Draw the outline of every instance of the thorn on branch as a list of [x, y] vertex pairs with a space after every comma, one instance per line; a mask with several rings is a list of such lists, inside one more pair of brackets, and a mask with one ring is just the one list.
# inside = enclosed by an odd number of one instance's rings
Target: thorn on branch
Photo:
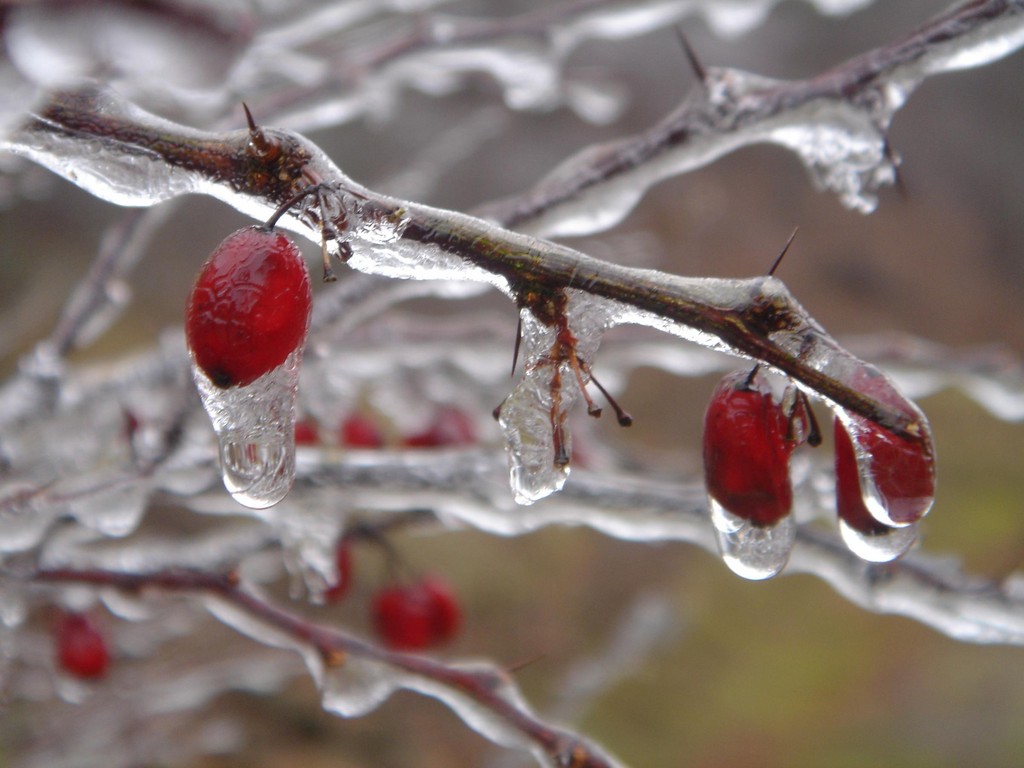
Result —
[[779, 254], [774, 261], [767, 273], [768, 276], [773, 276], [787, 253], [795, 238], [799, 230], [798, 226], [794, 228]]
[[708, 76], [707, 70], [700, 60], [681, 28], [678, 24], [675, 28], [676, 34], [691, 67], [702, 87], [706, 87]]

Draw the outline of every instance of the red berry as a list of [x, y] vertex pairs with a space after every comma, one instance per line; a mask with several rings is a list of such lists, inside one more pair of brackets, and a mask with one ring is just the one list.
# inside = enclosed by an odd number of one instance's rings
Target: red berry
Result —
[[372, 609], [375, 629], [389, 647], [402, 650], [419, 650], [437, 645], [453, 637], [461, 624], [461, 613], [455, 596], [449, 585], [438, 577], [428, 577], [412, 584], [391, 586], [379, 592], [374, 599]]
[[315, 445], [319, 443], [319, 437], [318, 428], [316, 422], [311, 419], [303, 419], [296, 422], [295, 427], [295, 441], [296, 445]]
[[282, 233], [254, 226], [241, 229], [228, 236], [216, 249], [201, 269], [187, 304], [185, 329], [187, 342], [196, 364], [216, 386], [223, 388], [247, 385], [280, 365], [304, 340], [308, 330], [311, 304], [311, 287], [307, 268], [295, 244]]
[[747, 372], [740, 371], [725, 376], [714, 391], [705, 415], [703, 441], [704, 476], [708, 494], [725, 510], [758, 526], [772, 526], [790, 513], [792, 505], [792, 489], [789, 476], [789, 458], [796, 443], [787, 438], [787, 418], [782, 409], [773, 399], [769, 388]]
[[854, 446], [850, 437], [837, 417], [834, 424], [835, 442], [835, 471], [837, 515], [855, 530], [865, 535], [881, 535], [890, 529], [876, 520], [870, 513], [865, 504], [859, 478]]
[[352, 585], [352, 553], [351, 540], [344, 535], [338, 540], [335, 550], [335, 558], [338, 575], [335, 583], [325, 590], [324, 597], [329, 602], [338, 602], [348, 594]]
[[[925, 515], [933, 503], [935, 491], [935, 460], [930, 435], [926, 433], [922, 441], [916, 442], [904, 439], [871, 421], [860, 416], [852, 415], [849, 429], [854, 430], [854, 438], [849, 435], [845, 426], [837, 426], [837, 455], [836, 459], [837, 487], [849, 488], [851, 496], [857, 491], [863, 504], [863, 493], [851, 444], [851, 453], [840, 463], [838, 435], [841, 431], [848, 441], [855, 439], [858, 447], [868, 455], [869, 469], [876, 496], [885, 509], [885, 517], [879, 522], [900, 525], [914, 523]], [[855, 385], [866, 394], [923, 422], [923, 418], [879, 371], [866, 366], [855, 378]], [[852, 498], [841, 502], [847, 510], [855, 503]], [[859, 485], [853, 486], [854, 477]]]
[[475, 444], [477, 439], [475, 426], [469, 415], [459, 408], [452, 406], [443, 406], [437, 410], [432, 421], [425, 430], [405, 438], [402, 443], [407, 447], [423, 448], [436, 447], [462, 447]]
[[63, 670], [72, 675], [84, 679], [96, 679], [105, 675], [109, 662], [109, 655], [105, 639], [93, 623], [84, 613], [64, 612], [59, 616], [55, 629], [58, 663]]
[[376, 424], [370, 418], [357, 414], [352, 414], [343, 421], [339, 429], [339, 442], [344, 446], [356, 448], [381, 448], [384, 444], [384, 439]]

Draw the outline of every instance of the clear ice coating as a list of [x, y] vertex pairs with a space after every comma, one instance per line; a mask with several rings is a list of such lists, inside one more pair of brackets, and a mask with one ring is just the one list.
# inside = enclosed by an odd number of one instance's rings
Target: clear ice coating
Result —
[[770, 526], [759, 526], [729, 512], [712, 498], [709, 498], [712, 522], [715, 529], [720, 552], [723, 560], [730, 569], [738, 575], [751, 580], [763, 580], [777, 575], [787, 563], [795, 541], [796, 525], [791, 514]]
[[542, 359], [555, 341], [555, 330], [539, 322], [530, 311], [524, 309], [521, 313], [523, 338], [522, 347], [526, 357], [526, 373], [500, 407], [499, 422], [506, 439], [510, 469], [510, 481], [516, 503], [531, 504], [561, 489], [568, 477], [571, 452], [571, 435], [565, 422], [569, 409], [576, 398], [575, 381], [567, 363], [554, 364]]
[[873, 366], [864, 365], [851, 375], [851, 385], [864, 393], [901, 412], [914, 420], [921, 442], [913, 443], [902, 439], [862, 417], [836, 407], [835, 414], [852, 441], [864, 506], [875, 520], [888, 527], [902, 527], [912, 524], [926, 515], [934, 502], [935, 488], [935, 453], [930, 426], [927, 419], [915, 403], [906, 398], [884, 374]]
[[[588, 383], [589, 375], [585, 367], [594, 357], [604, 332], [612, 323], [616, 310], [613, 303], [594, 298], [580, 291], [566, 290], [566, 304], [560, 320], [549, 325], [540, 321], [529, 308], [521, 311], [521, 349], [526, 373], [500, 407], [499, 423], [505, 435], [509, 457], [511, 486], [517, 504], [531, 504], [560, 490], [568, 477], [572, 454], [572, 438], [568, 423], [569, 413], [580, 394], [580, 385]], [[572, 362], [565, 356], [575, 354], [580, 367], [578, 378]]]
[[255, 509], [267, 508], [281, 501], [292, 487], [295, 471], [295, 448], [294, 435], [299, 371], [302, 353], [301, 348], [292, 352], [281, 365], [247, 386], [227, 388], [217, 387], [198, 366], [191, 366], [200, 396], [217, 436], [222, 476], [225, 486], [235, 500], [247, 507]]

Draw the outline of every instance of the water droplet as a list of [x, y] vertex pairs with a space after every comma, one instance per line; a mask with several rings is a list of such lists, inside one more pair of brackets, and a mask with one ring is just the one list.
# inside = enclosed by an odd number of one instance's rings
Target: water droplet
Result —
[[757, 580], [769, 578], [779, 573], [786, 564], [794, 543], [796, 526], [792, 514], [769, 526], [759, 526], [731, 513], [714, 500], [710, 499], [712, 522], [716, 530], [718, 543], [723, 560], [734, 573], [748, 579]]
[[863, 560], [880, 563], [889, 562], [900, 557], [913, 545], [917, 538], [918, 524], [913, 524], [897, 528], [889, 527], [878, 532], [866, 533], [859, 531], [840, 518], [839, 527], [841, 536], [848, 549]]
[[204, 406], [209, 416], [218, 439], [222, 475], [225, 486], [235, 500], [252, 509], [267, 508], [281, 501], [291, 488], [295, 470], [294, 426], [296, 418], [296, 402], [301, 350], [297, 349], [290, 354], [283, 364], [257, 379], [248, 386], [225, 388], [217, 387], [198, 366], [193, 366], [193, 374]]

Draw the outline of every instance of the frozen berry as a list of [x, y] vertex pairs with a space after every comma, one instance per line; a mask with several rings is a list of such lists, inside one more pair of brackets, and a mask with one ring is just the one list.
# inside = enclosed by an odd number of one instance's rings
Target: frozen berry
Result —
[[787, 418], [782, 409], [773, 399], [770, 390], [756, 375], [740, 371], [725, 376], [714, 392], [705, 414], [703, 440], [704, 477], [707, 490], [712, 499], [728, 512], [761, 527], [773, 525], [790, 513], [792, 505], [792, 490], [789, 474], [789, 459], [795, 444], [787, 436]]
[[201, 269], [187, 304], [185, 329], [187, 342], [196, 364], [216, 386], [223, 388], [247, 385], [282, 364], [289, 355], [304, 342], [308, 329], [311, 304], [311, 287], [307, 268], [295, 244], [285, 234], [254, 226], [237, 230], [219, 245]]
[[352, 414], [343, 421], [339, 429], [339, 441], [341, 445], [354, 448], [381, 448], [384, 444], [384, 438], [376, 424], [370, 418], [357, 414]]
[[337, 602], [343, 599], [348, 593], [352, 585], [352, 550], [351, 539], [343, 535], [338, 541], [335, 548], [335, 559], [337, 571], [337, 581], [325, 590], [324, 597], [329, 602]]
[[890, 529], [876, 520], [870, 513], [865, 504], [859, 478], [854, 446], [848, 434], [839, 419], [835, 419], [835, 470], [837, 515], [848, 525], [855, 530], [866, 535], [881, 535]]
[[[935, 460], [930, 435], [926, 432], [920, 441], [907, 440], [861, 416], [851, 415], [849, 425], [837, 425], [836, 490], [848, 488], [850, 497], [839, 502], [848, 510], [857, 502], [852, 497], [856, 494], [860, 496], [862, 505], [864, 496], [871, 496], [883, 509], [871, 514], [884, 524], [903, 525], [915, 522], [925, 515], [933, 503], [935, 491]], [[902, 411], [923, 423], [924, 419], [881, 373], [870, 367], [866, 367], [855, 376], [855, 384], [861, 391], [882, 403]], [[840, 431], [850, 443], [850, 452], [839, 457]], [[867, 463], [863, 471], [858, 469], [855, 447], [862, 452]], [[865, 487], [864, 474], [870, 487]]]
[[443, 406], [437, 410], [432, 420], [425, 430], [405, 438], [403, 444], [407, 447], [425, 448], [432, 447], [463, 447], [475, 444], [477, 438], [476, 431], [473, 421], [467, 413], [459, 408], [452, 406]]
[[296, 422], [295, 427], [295, 441], [296, 445], [315, 445], [319, 443], [319, 434], [317, 425], [314, 420], [306, 418]]
[[374, 625], [378, 634], [389, 647], [402, 650], [420, 650], [437, 645], [453, 637], [461, 624], [461, 613], [454, 593], [446, 582], [436, 576], [425, 578], [412, 584], [391, 586], [379, 592], [374, 599], [372, 608]]
[[73, 676], [84, 679], [96, 679], [105, 675], [109, 664], [109, 655], [105, 639], [93, 622], [84, 613], [64, 612], [58, 618], [55, 629], [57, 660], [62, 669]]

